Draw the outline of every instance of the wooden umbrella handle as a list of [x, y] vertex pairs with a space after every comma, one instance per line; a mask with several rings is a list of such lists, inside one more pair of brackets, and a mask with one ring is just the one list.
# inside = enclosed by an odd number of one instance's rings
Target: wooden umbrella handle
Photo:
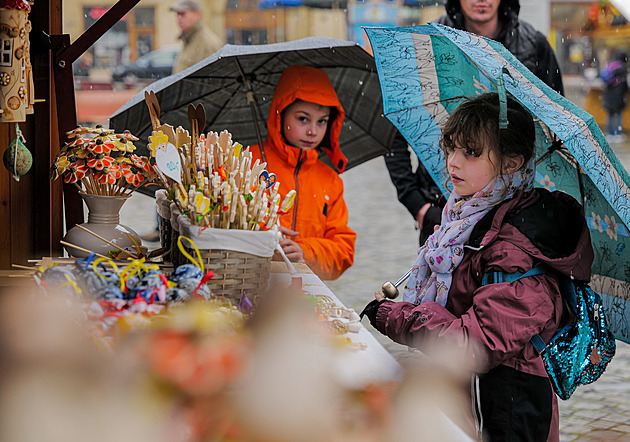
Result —
[[145, 101], [147, 105], [149, 112], [153, 129], [156, 130], [160, 125], [159, 117], [160, 113], [159, 103], [155, 94], [153, 91], [145, 91]]

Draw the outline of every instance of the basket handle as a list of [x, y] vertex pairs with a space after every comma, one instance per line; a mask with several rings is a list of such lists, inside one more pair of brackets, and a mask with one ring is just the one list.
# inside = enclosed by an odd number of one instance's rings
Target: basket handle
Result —
[[[177, 244], [180, 251], [184, 256], [194, 264], [201, 269], [203, 275], [205, 273], [203, 261], [199, 250], [195, 243], [189, 238], [185, 236], [181, 235], [178, 238]], [[195, 251], [197, 255], [199, 261], [198, 262], [186, 251], [184, 246], [182, 242], [183, 239], [187, 240], [191, 244]]]

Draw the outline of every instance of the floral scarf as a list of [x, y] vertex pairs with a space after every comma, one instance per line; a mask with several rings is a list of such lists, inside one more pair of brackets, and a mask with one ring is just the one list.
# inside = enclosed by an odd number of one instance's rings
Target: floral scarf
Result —
[[442, 213], [442, 223], [419, 250], [407, 286], [403, 291], [403, 300], [417, 305], [429, 301], [435, 301], [445, 307], [452, 281], [452, 274], [464, 257], [464, 246], [469, 239], [473, 229], [477, 222], [496, 205], [513, 197], [518, 190], [530, 191], [533, 187], [534, 163], [532, 159], [528, 163], [512, 174], [500, 176], [493, 180], [482, 190], [468, 197], [464, 197], [452, 192]]

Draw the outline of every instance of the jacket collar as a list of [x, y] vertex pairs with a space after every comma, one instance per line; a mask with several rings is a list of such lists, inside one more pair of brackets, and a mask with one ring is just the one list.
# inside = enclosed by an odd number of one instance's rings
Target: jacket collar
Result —
[[184, 31], [177, 37], [184, 42], [184, 44], [188, 44], [195, 34], [196, 34], [202, 29], [203, 25], [203, 24], [201, 20], [185, 31]]

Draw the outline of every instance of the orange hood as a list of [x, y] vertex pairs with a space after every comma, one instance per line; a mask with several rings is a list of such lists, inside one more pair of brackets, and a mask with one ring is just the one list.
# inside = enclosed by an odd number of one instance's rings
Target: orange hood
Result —
[[[298, 99], [324, 106], [334, 107], [336, 111], [336, 118], [330, 120], [328, 131], [319, 147], [327, 154], [338, 173], [342, 173], [346, 168], [347, 159], [341, 151], [339, 144], [339, 136], [345, 114], [327, 74], [323, 70], [305, 66], [290, 66], [283, 72], [277, 85], [269, 111], [267, 122], [267, 142], [271, 142], [276, 147], [289, 163], [295, 164], [300, 153], [301, 149], [286, 144], [281, 131], [281, 114], [284, 109]], [[317, 154], [316, 150], [304, 151], [308, 156]]]

